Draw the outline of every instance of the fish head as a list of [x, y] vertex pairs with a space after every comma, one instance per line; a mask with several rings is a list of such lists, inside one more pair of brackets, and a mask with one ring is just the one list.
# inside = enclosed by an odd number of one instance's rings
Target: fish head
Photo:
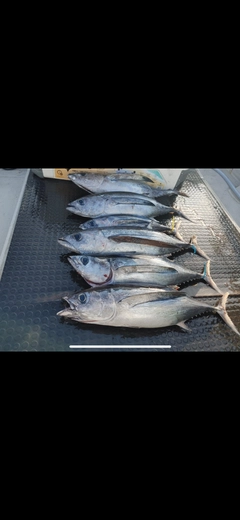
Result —
[[106, 216], [107, 217], [101, 217], [95, 218], [88, 220], [80, 225], [80, 228], [83, 229], [96, 229], [104, 227], [112, 227], [112, 225], [114, 225], [112, 221], [114, 218], [115, 217], [110, 217], [110, 218]]
[[60, 238], [58, 239], [58, 243], [63, 246], [75, 252], [80, 252], [81, 244], [83, 244], [85, 241], [85, 237], [84, 233], [80, 232], [77, 232], [77, 233], [65, 236], [66, 237]]
[[94, 175], [91, 173], [84, 172], [82, 173], [72, 173], [68, 175], [68, 178], [81, 188], [82, 188], [92, 193], [95, 193], [100, 187], [104, 179], [104, 176], [100, 174]]
[[70, 263], [89, 285], [94, 286], [99, 286], [111, 282], [112, 278], [112, 272], [111, 265], [109, 259], [101, 258], [97, 258], [89, 256], [70, 256], [68, 259]]
[[64, 299], [69, 305], [69, 307], [59, 312], [58, 315], [76, 320], [77, 321], [88, 323], [93, 323], [101, 320], [102, 322], [110, 320], [116, 314], [116, 306], [114, 298], [111, 291], [102, 291], [91, 289], [79, 292], [70, 297], [65, 297]]
[[82, 211], [84, 214], [88, 207], [88, 204], [87, 197], [82, 197], [68, 204], [66, 209], [71, 212], [78, 215], [82, 215]]
[[82, 229], [94, 229], [98, 227], [98, 225], [95, 219], [90, 219], [83, 223], [82, 222], [80, 226], [78, 226]]
[[92, 195], [88, 195], [86, 196], [69, 203], [66, 209], [71, 212], [81, 216], [93, 218], [97, 216], [100, 216], [103, 210], [104, 210], [105, 202], [103, 198], [96, 196]]

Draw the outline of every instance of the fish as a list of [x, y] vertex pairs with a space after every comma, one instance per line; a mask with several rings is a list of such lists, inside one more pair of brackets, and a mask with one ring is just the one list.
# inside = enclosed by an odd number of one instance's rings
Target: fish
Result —
[[206, 303], [202, 302], [198, 299], [191, 298], [177, 291], [168, 290], [160, 288], [137, 287], [109, 286], [104, 288], [92, 288], [76, 293], [70, 297], [64, 297], [64, 300], [68, 303], [69, 307], [62, 310], [57, 313], [58, 316], [85, 323], [116, 327], [145, 328], [149, 329], [167, 327], [176, 325], [185, 330], [191, 330], [185, 323], [187, 320], [206, 312], [217, 313], [234, 332], [240, 336], [240, 334], [228, 314], [226, 308], [226, 304], [229, 293], [226, 292], [215, 307]]
[[106, 169], [102, 171], [93, 171], [91, 172], [86, 170], [80, 172], [77, 170], [73, 170], [69, 173], [77, 174], [80, 173], [85, 174], [91, 173], [95, 175], [101, 174], [99, 175], [108, 176], [114, 174], [119, 178], [127, 180], [134, 180], [143, 181], [148, 183], [152, 186], [156, 186], [164, 188], [164, 183], [161, 181], [159, 176], [152, 172], [148, 170], [142, 171], [134, 171], [126, 169], [119, 169], [112, 171]]
[[186, 193], [175, 189], [163, 189], [160, 187], [153, 186], [152, 183], [147, 182], [141, 178], [141, 180], [134, 175], [131, 179], [119, 173], [107, 175], [96, 174], [83, 172], [84, 173], [70, 173], [67, 177], [79, 187], [90, 193], [97, 194], [101, 194], [107, 192], [125, 192], [143, 195], [154, 198], [159, 198], [163, 196], [182, 195], [180, 196], [189, 197]]
[[93, 218], [114, 215], [128, 215], [142, 217], [154, 217], [160, 215], [175, 214], [191, 222], [192, 222], [189, 218], [180, 211], [172, 207], [164, 205], [152, 198], [146, 196], [129, 193], [116, 192], [114, 193], [108, 193], [93, 195], [87, 195], [69, 203], [66, 209], [71, 212], [77, 215], [88, 218]]
[[183, 241], [183, 239], [179, 232], [179, 226], [180, 222], [178, 222], [174, 228], [160, 224], [157, 219], [151, 218], [137, 217], [133, 217], [130, 215], [123, 215], [119, 216], [115, 216], [99, 217], [85, 221], [85, 222], [80, 224], [79, 228], [83, 230], [95, 228], [110, 227], [120, 227], [124, 226], [135, 227], [144, 227], [152, 230], [164, 232], [170, 234], [172, 234], [178, 238]]
[[178, 285], [193, 280], [204, 280], [215, 290], [219, 293], [221, 292], [213, 280], [210, 273], [210, 260], [205, 263], [203, 273], [197, 273], [178, 264], [171, 260], [167, 260], [157, 256], [146, 255], [131, 257], [99, 257], [75, 255], [68, 257], [68, 261], [77, 272], [91, 286], [120, 285], [129, 285], [136, 284], [141, 285], [142, 281], [150, 286], [163, 286]]
[[209, 257], [198, 247], [196, 237], [194, 237], [194, 244], [192, 238], [189, 242], [183, 242], [164, 233], [143, 228], [117, 227], [111, 228], [101, 228], [85, 230], [72, 234], [66, 236], [57, 240], [59, 244], [77, 253], [94, 256], [144, 255], [148, 254], [153, 255], [165, 255], [184, 250], [192, 250], [209, 261]]

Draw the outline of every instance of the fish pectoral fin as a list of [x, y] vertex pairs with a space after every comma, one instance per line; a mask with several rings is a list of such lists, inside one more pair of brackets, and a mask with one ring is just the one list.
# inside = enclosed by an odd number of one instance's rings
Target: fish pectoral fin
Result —
[[140, 296], [135, 296], [127, 297], [125, 300], [126, 303], [130, 308], [137, 307], [162, 299], [156, 294], [144, 294]]
[[118, 196], [120, 197], [115, 197], [113, 202], [117, 205], [122, 204], [136, 204], [146, 206], [154, 206], [155, 208], [155, 204], [154, 201], [150, 200], [146, 200], [139, 198], [134, 198], [130, 196], [125, 196], [127, 197], [121, 196], [123, 197]]
[[[137, 243], [138, 244], [153, 246], [158, 247], [165, 247], [170, 248], [174, 250], [179, 249], [178, 245], [169, 244], [167, 241], [165, 243], [164, 239], [160, 240], [156, 240], [149, 238], [141, 238], [140, 236], [120, 235], [115, 235], [110, 237], [109, 236], [109, 240], [114, 240], [112, 241], [116, 242]], [[180, 242], [180, 248], [182, 248], [183, 247]]]
[[128, 296], [125, 297], [124, 300], [128, 305], [130, 307], [135, 307], [140, 306], [156, 301], [160, 301], [168, 299], [178, 298], [183, 296], [183, 294], [179, 294], [176, 290], [165, 288], [161, 290], [160, 290], [155, 293], [148, 293], [148, 292], [140, 295]]
[[177, 272], [177, 270], [173, 268], [169, 267], [160, 266], [144, 265], [132, 265], [130, 266], [126, 266], [127, 268], [127, 273], [147, 273], [152, 274], [150, 273], [165, 274], [172, 274]]
[[185, 321], [180, 321], [182, 322], [178, 322], [177, 325], [178, 326], [183, 329], [187, 331], [190, 331], [191, 333], [191, 329], [186, 325]]

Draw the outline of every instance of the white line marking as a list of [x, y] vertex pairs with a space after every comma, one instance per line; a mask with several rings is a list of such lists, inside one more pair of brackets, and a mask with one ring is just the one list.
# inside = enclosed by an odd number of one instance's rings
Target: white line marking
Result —
[[170, 349], [172, 345], [138, 345], [140, 346], [134, 345], [70, 345], [69, 348], [76, 349], [127, 349], [160, 349], [162, 348], [166, 349]]

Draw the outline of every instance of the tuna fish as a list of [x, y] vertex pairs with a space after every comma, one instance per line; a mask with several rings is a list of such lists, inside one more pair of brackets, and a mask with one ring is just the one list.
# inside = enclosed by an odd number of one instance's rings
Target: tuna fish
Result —
[[125, 177], [121, 174], [104, 175], [84, 172], [85, 173], [72, 173], [68, 175], [69, 179], [73, 181], [79, 187], [91, 193], [98, 194], [109, 192], [125, 192], [143, 195], [154, 198], [158, 198], [164, 196], [181, 195], [187, 197], [189, 195], [175, 189], [164, 189], [154, 186], [150, 183], [136, 177], [131, 179]]
[[152, 186], [162, 187], [164, 190], [164, 184], [161, 180], [161, 177], [157, 174], [148, 170], [140, 171], [134, 171], [126, 169], [108, 170], [100, 170], [94, 172], [92, 168], [91, 171], [87, 170], [81, 172], [72, 170], [71, 174], [76, 174], [80, 173], [89, 175], [90, 172], [95, 175], [98, 174], [106, 176], [113, 175], [117, 175], [119, 179], [143, 181], [148, 183]]
[[152, 217], [160, 215], [175, 214], [186, 219], [191, 221], [190, 219], [178, 210], [172, 207], [164, 205], [152, 198], [145, 196], [132, 193], [131, 194], [119, 192], [114, 193], [107, 193], [95, 195], [87, 195], [68, 204], [67, 210], [75, 214], [89, 218], [93, 218], [114, 215], [129, 215], [141, 217]]
[[103, 228], [86, 230], [58, 239], [58, 242], [65, 247], [77, 253], [94, 256], [109, 256], [146, 255], [165, 255], [184, 250], [192, 250], [209, 260], [205, 253], [197, 246], [196, 237], [193, 244], [192, 238], [189, 243], [181, 241], [164, 233], [158, 232], [143, 228], [115, 227], [116, 228]]
[[141, 285], [142, 281], [150, 286], [158, 287], [179, 284], [193, 280], [205, 280], [212, 288], [221, 293], [210, 274], [210, 260], [206, 263], [202, 274], [190, 270], [172, 261], [155, 256], [123, 257], [108, 258], [76, 255], [68, 257], [69, 262], [74, 268], [84, 279], [90, 286], [102, 286], [112, 284], [129, 285], [136, 284]]
[[164, 232], [168, 234], [172, 234], [178, 238], [183, 241], [183, 240], [179, 232], [179, 226], [180, 222], [177, 223], [175, 227], [171, 227], [160, 224], [157, 219], [151, 218], [137, 217], [133, 217], [129, 215], [124, 215], [120, 216], [116, 216], [100, 217], [93, 219], [88, 220], [80, 224], [79, 228], [83, 230], [96, 228], [109, 227], [141, 227], [157, 231]]
[[58, 312], [58, 316], [70, 318], [79, 322], [117, 327], [144, 328], [158, 328], [176, 325], [185, 329], [189, 329], [185, 323], [189, 319], [207, 311], [209, 312], [218, 313], [227, 324], [236, 334], [240, 336], [240, 334], [227, 313], [226, 308], [226, 303], [229, 293], [225, 293], [216, 307], [187, 296], [177, 291], [166, 290], [157, 288], [109, 286], [105, 288], [92, 288], [64, 298], [70, 307]]

